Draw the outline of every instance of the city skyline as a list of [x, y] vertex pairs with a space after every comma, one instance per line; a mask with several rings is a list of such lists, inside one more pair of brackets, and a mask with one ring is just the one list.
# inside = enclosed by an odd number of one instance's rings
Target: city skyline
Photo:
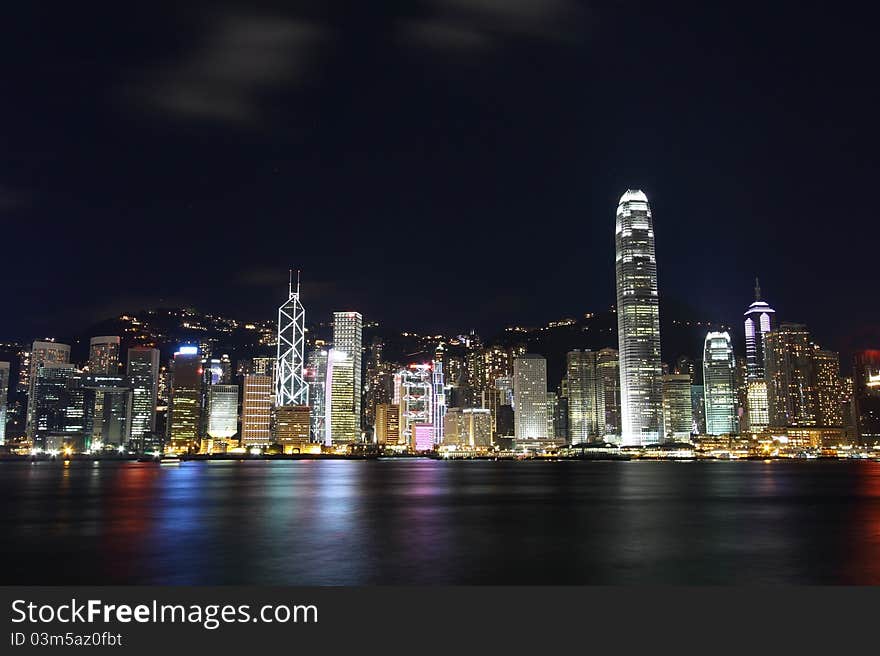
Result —
[[[276, 357], [214, 357], [211, 341], [181, 344], [160, 373], [156, 348], [128, 348], [127, 377], [120, 376], [122, 339], [115, 334], [90, 337], [87, 363], [81, 371], [71, 359], [70, 345], [36, 340], [29, 351], [21, 348], [17, 391], [28, 391], [23, 435], [34, 452], [110, 450], [205, 455], [268, 448], [282, 449], [284, 454], [362, 452], [366, 445], [392, 453], [423, 454], [449, 448], [476, 451], [509, 447], [536, 452], [596, 444], [604, 451], [607, 441], [621, 448], [691, 449], [692, 440], [747, 437], [747, 451], [772, 446], [774, 452], [799, 454], [798, 449], [837, 448], [869, 443], [877, 430], [875, 380], [880, 378], [871, 360], [855, 360], [856, 382], [841, 377], [840, 353], [822, 348], [804, 324], [778, 321], [755, 280], [755, 300], [743, 315], [743, 355], [736, 354], [730, 332], [706, 326], [702, 357], [677, 356], [673, 367], [661, 359], [660, 301], [653, 215], [647, 195], [639, 189], [627, 189], [619, 199], [614, 220], [615, 248], [617, 348], [575, 349], [566, 353], [564, 374], [555, 392], [549, 387], [547, 359], [524, 343], [487, 345], [474, 333], [447, 341], [465, 348], [465, 355], [447, 353], [443, 336], [426, 337], [431, 360], [405, 363], [384, 360], [385, 342], [373, 336], [364, 361], [364, 317], [357, 311], [333, 311], [331, 340], [308, 338], [298, 270], [296, 288], [289, 270], [288, 298], [279, 308], [275, 332], [265, 331], [259, 344], [275, 348]], [[151, 430], [162, 402], [167, 403], [164, 431]], [[547, 326], [572, 325], [567, 319]]]

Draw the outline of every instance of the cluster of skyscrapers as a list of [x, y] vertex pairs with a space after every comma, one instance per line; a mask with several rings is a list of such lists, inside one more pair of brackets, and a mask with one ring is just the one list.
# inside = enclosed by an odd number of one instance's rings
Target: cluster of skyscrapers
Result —
[[[630, 189], [620, 197], [615, 224], [618, 347], [567, 352], [560, 388], [548, 391], [547, 360], [520, 345], [484, 345], [475, 334], [436, 340], [430, 356], [403, 363], [386, 360], [381, 339], [363, 348], [363, 316], [351, 310], [333, 313], [332, 340], [309, 339], [298, 279], [279, 308], [275, 356], [240, 359], [235, 369], [229, 356], [214, 357], [204, 346], [183, 343], [164, 364], [156, 347], [129, 347], [123, 371], [120, 336], [92, 337], [88, 360], [80, 368], [70, 361], [70, 345], [38, 340], [22, 357], [20, 383], [27, 395], [24, 438], [29, 447], [40, 450], [212, 453], [254, 449], [301, 453], [379, 448], [391, 452], [421, 453], [440, 449], [478, 451], [611, 443], [626, 447], [646, 447], [701, 438], [745, 436], [751, 439], [776, 439], [799, 448], [848, 443], [880, 443], [880, 350], [856, 353], [852, 378], [841, 377], [839, 355], [816, 344], [803, 324], [779, 322], [756, 282], [755, 298], [744, 314], [743, 335], [744, 355], [738, 357], [729, 331], [707, 331], [700, 358], [679, 357], [671, 367], [661, 359], [660, 306], [652, 211], [645, 193]], [[9, 363], [0, 361], [0, 445], [5, 439]]]

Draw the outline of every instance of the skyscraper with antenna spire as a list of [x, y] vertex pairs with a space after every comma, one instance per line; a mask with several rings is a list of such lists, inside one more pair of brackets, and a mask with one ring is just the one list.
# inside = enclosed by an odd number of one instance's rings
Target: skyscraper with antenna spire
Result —
[[300, 406], [308, 405], [308, 386], [304, 374], [305, 358], [305, 315], [304, 308], [300, 300], [300, 272], [297, 271], [296, 288], [293, 284], [293, 270], [289, 275], [289, 297], [278, 309], [277, 360], [275, 386], [275, 406], [295, 405]]
[[765, 380], [765, 335], [774, 329], [776, 324], [775, 311], [762, 299], [759, 278], [755, 278], [755, 299], [744, 314], [747, 375], [748, 381]]

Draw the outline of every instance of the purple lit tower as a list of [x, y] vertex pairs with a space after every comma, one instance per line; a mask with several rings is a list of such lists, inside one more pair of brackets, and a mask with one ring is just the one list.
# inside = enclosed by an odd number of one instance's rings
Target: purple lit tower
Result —
[[755, 294], [755, 300], [744, 314], [747, 373], [748, 381], [765, 380], [765, 335], [776, 327], [775, 312], [768, 304], [761, 299], [761, 291], [758, 279], [756, 277]]

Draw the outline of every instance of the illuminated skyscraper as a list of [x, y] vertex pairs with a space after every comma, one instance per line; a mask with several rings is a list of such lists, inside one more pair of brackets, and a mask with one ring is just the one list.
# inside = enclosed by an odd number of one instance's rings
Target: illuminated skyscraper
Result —
[[249, 374], [244, 376], [243, 389], [241, 443], [243, 447], [264, 446], [271, 443], [271, 414], [273, 402], [273, 380], [271, 376], [262, 374]]
[[78, 385], [83, 397], [84, 426], [86, 446], [93, 448], [99, 445], [128, 449], [131, 437], [131, 423], [133, 388], [130, 380], [126, 377], [115, 374], [90, 374], [78, 376]]
[[70, 356], [70, 345], [46, 341], [35, 341], [30, 352], [28, 380], [28, 398], [26, 431], [28, 438], [33, 439], [35, 435], [36, 427], [34, 414], [36, 405], [34, 401], [34, 387], [36, 383], [37, 373], [44, 364], [51, 363], [68, 363]]
[[7, 408], [8, 390], [10, 379], [10, 363], [5, 361], [0, 361], [0, 445], [5, 444], [5, 436], [7, 416]]
[[289, 287], [289, 297], [278, 310], [278, 320], [276, 382], [276, 406], [292, 405], [299, 406], [308, 405], [308, 386], [304, 378], [305, 360], [305, 313], [300, 298], [299, 274], [297, 274], [297, 284], [294, 292], [291, 276]]
[[547, 440], [549, 436], [547, 432], [548, 427], [547, 408], [547, 380], [546, 359], [540, 355], [528, 353], [515, 358], [513, 382], [514, 392], [514, 434], [517, 442], [525, 442]]
[[395, 395], [399, 404], [400, 429], [403, 442], [415, 449], [415, 439], [414, 428], [415, 424], [432, 425], [433, 412], [434, 390], [431, 364], [411, 364], [395, 375]]
[[311, 430], [311, 438], [313, 442], [324, 442], [326, 431], [325, 427], [326, 413], [326, 395], [328, 352], [325, 348], [315, 348], [310, 351], [306, 365], [305, 378], [309, 388], [309, 398]]
[[459, 434], [459, 444], [473, 448], [486, 448], [492, 446], [492, 420], [490, 410], [481, 408], [465, 408], [461, 410], [461, 422]]
[[664, 438], [675, 441], [690, 439], [693, 426], [693, 420], [691, 396], [691, 374], [670, 374], [663, 376], [663, 416]]
[[768, 410], [770, 427], [800, 426], [816, 425], [816, 415], [813, 362], [813, 346], [810, 341], [809, 331], [804, 324], [783, 323], [765, 336], [766, 356], [766, 377], [768, 389]]
[[597, 353], [592, 351], [573, 350], [567, 354], [567, 367], [566, 371], [567, 387], [568, 432], [572, 444], [587, 442], [599, 436], [600, 416], [602, 417], [601, 423], [604, 427], [604, 396], [601, 391], [597, 367]]
[[117, 375], [119, 372], [120, 336], [99, 336], [91, 338], [88, 369], [90, 375]]
[[840, 402], [842, 390], [840, 375], [839, 354], [833, 351], [821, 349], [814, 345], [813, 360], [813, 365], [815, 380], [817, 425], [821, 426], [836, 427], [844, 425]]
[[131, 428], [131, 439], [140, 451], [146, 446], [146, 442], [156, 431], [156, 410], [158, 395], [159, 365], [159, 350], [152, 348], [138, 348], [128, 348], [127, 376], [131, 382], [133, 390]]
[[360, 404], [355, 402], [354, 391], [355, 363], [348, 353], [334, 349], [329, 350], [328, 358], [325, 406], [327, 414], [325, 421], [325, 445], [346, 444], [360, 440]]
[[168, 443], [171, 451], [181, 453], [196, 449], [200, 440], [199, 429], [202, 415], [201, 408], [202, 366], [198, 348], [194, 346], [182, 346], [174, 355], [171, 376], [171, 385], [168, 427]]
[[33, 410], [32, 418], [33, 426], [33, 447], [49, 450], [59, 448], [67, 433], [82, 432], [81, 412], [77, 426], [72, 426], [69, 420], [69, 410], [74, 404], [71, 398], [71, 380], [77, 372], [73, 364], [57, 361], [44, 361], [35, 371], [31, 381], [31, 393], [29, 404]]
[[748, 427], [751, 432], [759, 432], [769, 425], [768, 401], [767, 384], [765, 380], [755, 380], [749, 382], [747, 388], [747, 397]]
[[746, 353], [747, 381], [765, 380], [765, 336], [775, 328], [775, 311], [765, 302], [761, 298], [761, 292], [758, 280], [755, 280], [755, 300], [749, 307], [744, 315], [744, 324]]
[[652, 216], [646, 195], [641, 190], [629, 190], [621, 196], [616, 215], [616, 267], [618, 338], [622, 416], [621, 421], [622, 443], [626, 445], [652, 444], [659, 441], [662, 405], [660, 333], [658, 288]]
[[600, 434], [615, 441], [620, 436], [621, 424], [621, 402], [620, 387], [619, 354], [616, 349], [604, 348], [598, 352], [597, 361], [597, 375], [600, 383], [604, 416], [600, 416]]
[[735, 359], [729, 332], [709, 332], [706, 336], [704, 344], [703, 371], [706, 426], [707, 434], [714, 435], [733, 434], [737, 432], [735, 373]]
[[384, 403], [376, 405], [375, 433], [377, 444], [387, 446], [395, 446], [399, 444], [400, 440], [400, 406], [392, 403]]
[[343, 402], [356, 417], [356, 432], [359, 439], [362, 417], [362, 316], [359, 312], [333, 312], [333, 349], [338, 353], [345, 353], [350, 364], [346, 366], [352, 378], [351, 382], [343, 386], [351, 389], [344, 394], [350, 395], [351, 399], [337, 399], [337, 402]]

